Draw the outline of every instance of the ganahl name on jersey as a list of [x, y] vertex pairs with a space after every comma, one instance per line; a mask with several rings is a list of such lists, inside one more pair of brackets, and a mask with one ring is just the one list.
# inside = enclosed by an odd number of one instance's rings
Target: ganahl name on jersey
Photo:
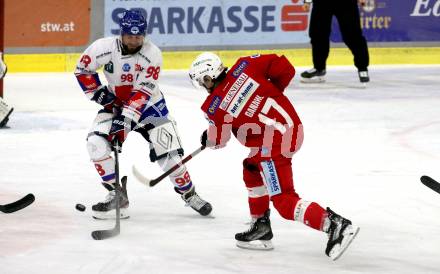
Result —
[[212, 115], [214, 115], [216, 111], [219, 106], [222, 99], [220, 96], [214, 96], [214, 97], [211, 102], [208, 109], [208, 113]]
[[251, 98], [254, 92], [258, 89], [259, 85], [255, 80], [250, 77], [245, 73], [241, 73], [241, 74], [234, 83], [229, 90], [222, 102], [220, 106], [221, 109], [225, 110], [235, 118], [237, 118], [250, 98]]
[[253, 117], [257, 110], [264, 98], [263, 96], [256, 95], [252, 102], [251, 103], [248, 107], [245, 113], [245, 115], [251, 118]]

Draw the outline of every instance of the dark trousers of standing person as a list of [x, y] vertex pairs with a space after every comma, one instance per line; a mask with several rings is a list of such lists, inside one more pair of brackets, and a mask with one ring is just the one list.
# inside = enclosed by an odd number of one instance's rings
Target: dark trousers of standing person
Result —
[[314, 67], [319, 71], [326, 69], [326, 61], [329, 55], [330, 41], [331, 25], [333, 14], [337, 18], [342, 36], [344, 42], [351, 51], [354, 57], [354, 63], [359, 71], [366, 71], [369, 64], [369, 54], [366, 40], [362, 33], [360, 22], [360, 18], [357, 0], [314, 0], [311, 14], [311, 18], [309, 31], [309, 35], [311, 39], [313, 60]]

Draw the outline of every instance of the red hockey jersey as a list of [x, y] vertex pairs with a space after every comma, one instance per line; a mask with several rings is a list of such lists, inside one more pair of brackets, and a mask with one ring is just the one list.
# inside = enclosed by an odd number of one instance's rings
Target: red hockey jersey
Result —
[[282, 93], [295, 75], [295, 70], [284, 55], [280, 57], [274, 54], [258, 55], [240, 58], [227, 73], [226, 77], [211, 93], [201, 107], [210, 123], [210, 127], [208, 131], [208, 139], [221, 147], [229, 140], [231, 131], [244, 146], [252, 147], [275, 146], [285, 142], [299, 126], [301, 122], [294, 108], [287, 97]]

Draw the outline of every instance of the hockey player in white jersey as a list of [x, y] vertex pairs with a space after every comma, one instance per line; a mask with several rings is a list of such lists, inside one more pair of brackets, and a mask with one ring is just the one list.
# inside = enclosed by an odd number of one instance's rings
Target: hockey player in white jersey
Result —
[[[14, 109], [10, 106], [0, 97], [0, 128], [5, 127], [9, 119], [9, 117], [13, 110]], [[5, 63], [3, 62], [2, 58], [2, 54], [0, 51], [0, 79], [2, 79], [5, 75], [7, 71], [7, 67]]]
[[[90, 157], [102, 179], [102, 183], [109, 192], [105, 200], [92, 207], [94, 217], [100, 219], [114, 218], [115, 200], [115, 162], [111, 155], [111, 150], [121, 146], [130, 131], [135, 131], [141, 134], [150, 144], [150, 159], [157, 162], [164, 171], [182, 160], [183, 151], [173, 118], [169, 115], [166, 103], [158, 84], [160, 74], [162, 66], [162, 54], [160, 49], [146, 38], [146, 20], [139, 11], [128, 10], [124, 12], [119, 24], [121, 32], [120, 36], [99, 39], [90, 45], [81, 56], [76, 68], [75, 74], [81, 87], [88, 98], [103, 106], [96, 116], [87, 138], [87, 147]], [[211, 212], [212, 206], [197, 194], [186, 167], [183, 165], [169, 176], [176, 191], [189, 206], [205, 217]], [[125, 189], [120, 201], [121, 209], [121, 218], [127, 218], [129, 202]], [[96, 70], [104, 66], [104, 72], [108, 85], [102, 85]]]

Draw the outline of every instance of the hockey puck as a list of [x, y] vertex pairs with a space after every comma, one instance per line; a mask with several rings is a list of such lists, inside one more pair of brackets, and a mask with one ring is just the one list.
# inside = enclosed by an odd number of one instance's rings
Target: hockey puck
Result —
[[83, 211], [81, 212], [85, 211], [86, 207], [82, 204], [76, 204], [75, 208], [79, 211]]

